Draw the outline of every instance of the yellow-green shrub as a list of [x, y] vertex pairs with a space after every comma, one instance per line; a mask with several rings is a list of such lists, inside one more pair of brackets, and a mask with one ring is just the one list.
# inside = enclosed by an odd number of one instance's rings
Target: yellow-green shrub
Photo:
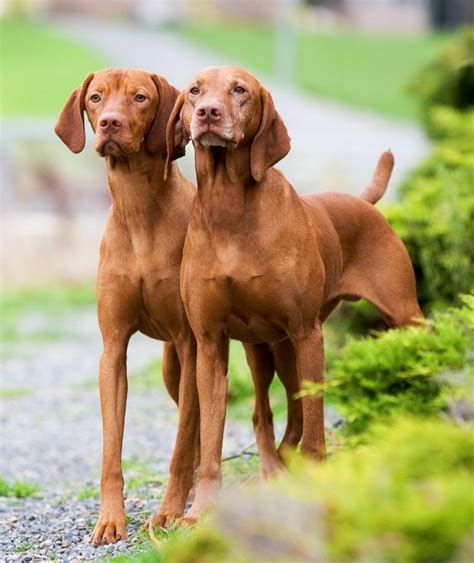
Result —
[[345, 429], [348, 434], [358, 434], [365, 431], [372, 422], [399, 412], [426, 415], [436, 414], [446, 406], [449, 384], [440, 380], [437, 375], [450, 370], [461, 370], [466, 367], [474, 340], [474, 296], [464, 296], [465, 306], [436, 314], [427, 326], [392, 330], [359, 340], [350, 339], [342, 350], [339, 358], [335, 360], [328, 374], [328, 388], [325, 397], [335, 402], [347, 421]]
[[415, 269], [418, 298], [423, 308], [429, 309], [437, 305], [454, 303], [458, 294], [472, 291], [474, 284], [473, 270], [474, 260], [473, 226], [474, 222], [474, 118], [474, 111], [460, 114], [451, 109], [433, 109], [433, 119], [439, 130], [446, 129], [446, 140], [437, 144], [431, 155], [417, 167], [400, 190], [401, 201], [383, 209], [387, 219], [406, 245]]

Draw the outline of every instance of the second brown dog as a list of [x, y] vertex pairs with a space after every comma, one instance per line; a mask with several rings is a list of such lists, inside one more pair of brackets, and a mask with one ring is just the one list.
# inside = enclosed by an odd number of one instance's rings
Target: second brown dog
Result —
[[[298, 382], [323, 383], [324, 360], [322, 324], [341, 300], [363, 298], [373, 303], [391, 326], [403, 326], [422, 316], [416, 297], [415, 276], [406, 249], [383, 217], [372, 205], [383, 195], [393, 166], [392, 153], [385, 153], [379, 162], [373, 182], [360, 198], [333, 193], [300, 197], [282, 174], [272, 166], [284, 157], [290, 149], [289, 136], [268, 92], [253, 75], [237, 67], [216, 67], [200, 72], [178, 99], [168, 125], [168, 150], [183, 148], [190, 139], [194, 143], [198, 192], [193, 204], [184, 250], [181, 274], [181, 290], [189, 321], [197, 340], [197, 382], [200, 402], [201, 462], [195, 501], [186, 518], [194, 522], [218, 489], [221, 479], [220, 463], [227, 391], [227, 361], [229, 337], [249, 343], [267, 343], [275, 354], [284, 355], [292, 361]], [[303, 397], [303, 432], [301, 448], [304, 453], [318, 459], [325, 457], [323, 402], [321, 397]]]

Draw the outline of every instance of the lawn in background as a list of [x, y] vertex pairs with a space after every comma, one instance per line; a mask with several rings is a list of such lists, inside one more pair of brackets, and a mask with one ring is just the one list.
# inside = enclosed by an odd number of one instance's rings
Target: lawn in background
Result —
[[105, 62], [85, 46], [60, 36], [55, 30], [47, 25], [29, 20], [1, 19], [0, 24], [1, 68], [2, 81], [0, 96], [0, 117], [19, 116], [57, 116], [70, 92], [79, 85], [87, 74], [92, 70], [108, 66]]
[[[416, 104], [406, 91], [407, 83], [441, 46], [447, 37], [437, 34], [409, 36], [371, 35], [345, 31], [318, 33], [301, 31], [298, 35], [298, 57], [296, 71], [296, 84], [306, 91], [320, 96], [381, 113], [396, 118], [414, 120], [417, 115]], [[180, 28], [180, 32], [185, 38], [216, 51], [234, 62], [271, 76], [274, 69], [273, 58], [273, 31], [271, 27], [259, 24], [229, 22], [201, 23], [187, 25]]]
[[15, 289], [3, 287], [0, 299], [0, 359], [9, 352], [9, 344], [25, 340], [31, 342], [47, 342], [62, 336], [63, 328], [59, 332], [53, 329], [36, 328], [25, 332], [20, 326], [23, 318], [30, 313], [37, 313], [47, 316], [64, 315], [69, 313], [78, 307], [96, 306], [95, 289], [92, 285], [79, 285], [75, 286], [60, 286], [38, 287]]

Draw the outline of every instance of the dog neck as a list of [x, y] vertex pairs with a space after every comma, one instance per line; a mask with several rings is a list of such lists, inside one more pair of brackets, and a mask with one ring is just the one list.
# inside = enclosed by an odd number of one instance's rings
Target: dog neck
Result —
[[250, 174], [250, 147], [245, 146], [234, 149], [223, 147], [204, 147], [196, 142], [195, 147], [195, 163], [198, 188], [197, 198], [201, 205], [206, 211], [207, 219], [211, 221], [214, 227], [225, 225], [230, 226], [241, 219], [245, 211], [248, 189], [255, 184]]
[[163, 209], [168, 205], [173, 192], [173, 186], [179, 173], [175, 164], [171, 163], [166, 182], [164, 178], [164, 171], [166, 164], [166, 159], [161, 155], [151, 157], [143, 146], [138, 153], [125, 157], [106, 156], [109, 189], [111, 194], [113, 211], [122, 221], [130, 226], [138, 225], [142, 227], [154, 222], [159, 218]]

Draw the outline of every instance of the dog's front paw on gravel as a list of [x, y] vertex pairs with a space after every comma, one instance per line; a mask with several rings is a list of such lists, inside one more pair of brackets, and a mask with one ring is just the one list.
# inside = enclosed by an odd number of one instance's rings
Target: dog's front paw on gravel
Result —
[[126, 523], [125, 514], [122, 510], [121, 514], [114, 513], [100, 514], [91, 539], [92, 545], [97, 546], [112, 544], [114, 544], [118, 541], [127, 539]]

